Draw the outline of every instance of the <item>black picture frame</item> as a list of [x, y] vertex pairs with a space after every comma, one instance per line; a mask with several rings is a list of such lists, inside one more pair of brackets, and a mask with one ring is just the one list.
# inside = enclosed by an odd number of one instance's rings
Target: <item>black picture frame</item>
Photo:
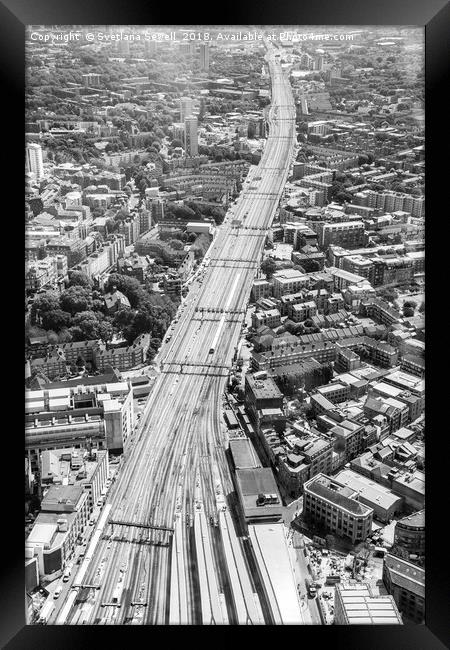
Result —
[[[380, 0], [370, 3], [326, 0], [315, 0], [311, 3], [270, 3], [265, 0], [257, 5], [227, 2], [219, 19], [211, 13], [212, 5], [204, 8], [187, 2], [183, 7], [124, 3], [119, 0], [98, 0], [91, 2], [60, 0], [4, 0], [0, 5], [0, 48], [3, 104], [8, 112], [3, 134], [12, 134], [12, 143], [7, 147], [6, 191], [14, 200], [14, 215], [15, 241], [19, 241], [22, 233], [23, 149], [18, 144], [24, 121], [24, 34], [26, 25], [124, 24], [187, 25], [199, 24], [250, 25], [399, 25], [424, 26], [426, 37], [426, 136], [427, 143], [426, 200], [428, 215], [445, 215], [446, 167], [440, 163], [439, 154], [448, 150], [447, 115], [444, 92], [448, 87], [450, 8], [446, 0]], [[448, 489], [445, 485], [446, 455], [443, 451], [446, 440], [445, 424], [440, 419], [447, 398], [445, 384], [440, 381], [437, 370], [443, 365], [444, 344], [429, 335], [427, 339], [428, 350], [427, 379], [427, 421], [428, 441], [427, 506], [426, 624], [421, 626], [302, 627], [298, 632], [289, 627], [279, 628], [239, 629], [238, 634], [247, 644], [255, 632], [263, 633], [268, 642], [284, 641], [285, 630], [295, 633], [293, 643], [316, 648], [321, 643], [340, 644], [349, 648], [441, 649], [450, 646], [447, 552], [447, 545], [443, 531], [448, 510]], [[7, 543], [2, 559], [0, 591], [0, 645], [9, 648], [81, 648], [106, 641], [100, 627], [25, 626], [24, 568], [22, 526], [22, 462], [23, 440], [17, 415], [23, 412], [21, 366], [16, 362], [8, 372], [8, 395], [14, 393], [18, 401], [13, 426], [4, 428], [8, 443], [4, 464], [11, 473], [11, 479], [3, 483], [3, 502], [8, 506], [4, 519], [3, 534]], [[436, 260], [445, 258], [445, 239], [442, 234], [443, 223], [439, 223], [439, 234], [429, 225], [427, 229], [427, 289], [432, 297], [427, 316], [435, 322], [442, 298]], [[160, 630], [134, 627], [126, 629], [105, 628], [114, 645], [134, 643], [136, 633], [147, 643], [153, 643]], [[170, 645], [174, 634], [182, 633], [181, 640], [189, 642], [192, 633], [209, 636], [217, 631], [207, 628], [178, 629], [166, 627], [157, 642]], [[22, 313], [22, 285], [19, 278], [17, 290], [7, 294], [7, 305], [13, 305], [16, 296]], [[234, 631], [230, 626], [211, 638], [212, 642], [229, 641]], [[11, 306], [12, 322], [8, 321], [9, 336], [15, 332], [15, 309]], [[12, 408], [4, 392], [5, 408]], [[17, 319], [17, 331], [24, 322]]]

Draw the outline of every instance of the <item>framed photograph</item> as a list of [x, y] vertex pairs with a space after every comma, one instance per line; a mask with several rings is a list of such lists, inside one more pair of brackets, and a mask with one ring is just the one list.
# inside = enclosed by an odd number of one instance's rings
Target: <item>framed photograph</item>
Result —
[[[446, 549], [442, 531], [444, 458], [437, 438], [446, 382], [425, 371], [425, 342], [432, 346], [429, 363], [437, 363], [443, 348], [425, 334], [425, 212], [432, 218], [429, 275], [445, 240], [439, 218], [446, 180], [438, 155], [445, 150], [449, 7], [438, 0], [431, 6], [405, 8], [394, 2], [348, 8], [334, 6], [234, 8], [220, 20], [171, 11], [97, 4], [89, 9], [67, 2], [24, 5], [8, 1], [1, 6], [3, 89], [13, 143], [8, 149], [8, 179], [17, 181], [25, 203], [25, 400], [25, 437], [14, 435], [8, 546], [2, 578], [1, 637], [6, 648], [92, 644], [100, 624], [124, 644], [139, 630], [208, 634], [210, 627], [285, 631], [301, 625], [299, 642], [342, 642], [351, 647], [445, 648], [449, 642]], [[25, 539], [22, 516], [21, 454], [25, 456]], [[425, 470], [425, 431], [433, 431], [429, 460]]]

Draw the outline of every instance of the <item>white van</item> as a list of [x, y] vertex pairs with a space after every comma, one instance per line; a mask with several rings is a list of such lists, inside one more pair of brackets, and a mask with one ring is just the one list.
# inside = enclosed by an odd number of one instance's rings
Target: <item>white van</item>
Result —
[[71, 574], [73, 564], [71, 562], [65, 569], [64, 573], [63, 574], [63, 582], [68, 582], [69, 579]]
[[60, 598], [59, 597], [62, 591], [62, 587], [61, 585], [57, 587], [54, 593], [54, 599]]

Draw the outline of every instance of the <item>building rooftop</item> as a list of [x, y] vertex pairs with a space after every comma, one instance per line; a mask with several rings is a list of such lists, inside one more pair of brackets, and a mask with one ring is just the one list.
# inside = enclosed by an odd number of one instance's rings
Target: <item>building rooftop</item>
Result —
[[[42, 544], [47, 547], [50, 547], [57, 531], [58, 527], [56, 523], [46, 523], [36, 522], [33, 527], [26, 541], [32, 543], [37, 543]], [[38, 519], [40, 516], [38, 514]]]
[[258, 564], [262, 569], [262, 577], [271, 607], [276, 617], [276, 623], [287, 624], [299, 624], [304, 623], [288, 548], [283, 524], [264, 524], [260, 523], [249, 527], [249, 535], [257, 557]]
[[355, 227], [365, 228], [364, 227], [364, 223], [361, 221], [347, 221], [343, 222], [339, 222], [329, 223], [324, 224], [324, 227], [333, 229], [346, 228], [350, 226], [351, 225]]
[[323, 474], [319, 474], [304, 484], [304, 488], [310, 492], [329, 501], [335, 505], [346, 510], [354, 515], [366, 515], [373, 511], [372, 509], [359, 502], [354, 498], [356, 494], [354, 489], [349, 488], [338, 481]]
[[376, 624], [402, 624], [402, 619], [394, 600], [392, 596], [388, 595], [378, 595], [374, 594], [369, 585], [364, 583], [356, 585], [336, 584], [335, 601], [339, 599], [342, 607], [347, 624], [369, 625]]
[[319, 387], [317, 390], [323, 395], [328, 393], [332, 393], [337, 390], [344, 389], [346, 388], [346, 386], [337, 382], [328, 385]]
[[396, 431], [391, 434], [392, 437], [405, 441], [412, 439], [416, 436], [416, 434], [413, 430], [406, 427], [402, 427]]
[[316, 394], [311, 395], [311, 400], [314, 400], [316, 403], [327, 411], [335, 409], [335, 405], [329, 400], [325, 397], [319, 393], [314, 393]]
[[371, 507], [378, 506], [385, 509], [391, 508], [395, 504], [397, 504], [402, 500], [388, 489], [360, 474], [348, 469], [344, 469], [335, 476], [336, 480], [356, 491], [361, 497], [370, 502]]
[[105, 294], [104, 298], [107, 309], [111, 309], [117, 305], [121, 308], [130, 308], [131, 306], [129, 301], [127, 297], [120, 291], [117, 290], [110, 293]]
[[[103, 385], [109, 383], [114, 383], [118, 381], [120, 377], [119, 371], [111, 368], [111, 373], [107, 373], [100, 375], [88, 377], [84, 376], [64, 381], [45, 383], [45, 389], [71, 387], [75, 387], [81, 385], [92, 385], [90, 386]], [[42, 392], [42, 397], [44, 391], [29, 391], [35, 393]]]
[[[249, 468], [236, 470], [236, 479], [238, 486], [238, 490], [240, 494], [245, 518], [250, 519], [262, 517], [265, 518], [273, 516], [277, 517], [282, 515], [282, 503], [273, 473], [271, 469], [266, 467]], [[269, 495], [275, 495], [277, 501], [273, 503], [268, 503], [258, 506], [257, 499], [260, 494]]]
[[238, 469], [253, 469], [261, 466], [261, 464], [254, 448], [249, 438], [236, 438], [230, 440], [229, 444], [230, 452], [232, 456], [235, 468]]
[[[422, 368], [423, 369], [425, 369], [425, 360], [421, 357], [417, 355], [407, 354], [403, 356], [403, 361], [412, 363]], [[418, 341], [417, 343], [422, 343]]]
[[303, 280], [308, 281], [308, 275], [297, 270], [293, 269], [283, 269], [275, 272], [273, 276], [275, 279], [281, 282], [295, 281], [299, 280]]
[[415, 393], [420, 395], [424, 393], [425, 389], [425, 381], [409, 373], [397, 370], [385, 375], [385, 381], [389, 382], [395, 385], [411, 391]]
[[83, 488], [81, 486], [69, 485], [52, 485], [48, 490], [41, 503], [41, 510], [46, 511], [61, 512], [65, 511], [69, 512], [74, 510], [83, 492]]
[[254, 395], [257, 400], [266, 399], [275, 399], [283, 397], [283, 394], [279, 389], [273, 378], [269, 377], [262, 379], [255, 379], [254, 375], [246, 374], [246, 380]]
[[393, 481], [393, 485], [401, 483], [404, 486], [408, 487], [408, 489], [420, 495], [425, 496], [425, 474], [420, 471], [416, 470], [412, 473], [406, 472], [396, 477]]
[[425, 509], [415, 512], [397, 521], [397, 525], [399, 524], [405, 527], [411, 526], [409, 527], [425, 528]]

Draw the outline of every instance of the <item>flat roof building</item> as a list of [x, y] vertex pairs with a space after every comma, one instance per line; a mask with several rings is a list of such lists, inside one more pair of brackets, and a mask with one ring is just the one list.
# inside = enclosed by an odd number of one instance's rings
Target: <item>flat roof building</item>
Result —
[[273, 286], [273, 293], [274, 297], [279, 298], [286, 294], [292, 294], [298, 292], [301, 288], [309, 285], [309, 276], [295, 269], [284, 269], [274, 273], [272, 278]]
[[261, 467], [261, 463], [250, 439], [246, 437], [236, 438], [230, 440], [229, 445], [230, 452], [234, 467], [236, 470], [243, 469], [253, 469]]
[[392, 493], [389, 489], [350, 469], [344, 469], [338, 473], [335, 477], [338, 481], [354, 490], [358, 493], [358, 500], [373, 509], [374, 513], [374, 517], [383, 522], [387, 522], [394, 517], [395, 514], [401, 510], [402, 504], [402, 498]]
[[419, 396], [423, 396], [425, 392], [425, 380], [409, 373], [398, 370], [396, 370], [384, 376], [384, 381], [388, 383], [408, 391]]
[[50, 486], [41, 503], [41, 510], [36, 519], [32, 530], [26, 541], [25, 548], [25, 556], [28, 560], [36, 555], [40, 576], [57, 576], [73, 553], [78, 535], [83, 532], [87, 524], [89, 514], [88, 495], [82, 486], [68, 485]]
[[292, 625], [305, 623], [298, 594], [296, 581], [285, 533], [285, 528], [283, 524], [260, 524], [249, 526], [249, 536], [261, 573], [261, 577], [275, 624], [283, 624]]
[[389, 595], [380, 595], [374, 592], [368, 583], [363, 583], [358, 585], [346, 584], [337, 584], [335, 590], [335, 608], [334, 623], [340, 625], [365, 625], [380, 624], [384, 625], [397, 624], [404, 624], [393, 597]]
[[121, 449], [133, 426], [133, 392], [129, 382], [116, 382], [108, 384], [69, 386], [65, 388], [46, 389], [42, 391], [26, 391], [25, 404], [25, 446], [32, 468], [36, 469], [39, 455], [43, 450], [58, 447], [73, 447], [86, 446], [86, 441], [90, 439], [93, 445], [101, 448], [106, 447], [111, 450]]
[[238, 494], [245, 521], [249, 523], [257, 521], [278, 521], [282, 518], [283, 506], [272, 470], [266, 467], [255, 467], [257, 468], [241, 469], [236, 470], [236, 481]]

